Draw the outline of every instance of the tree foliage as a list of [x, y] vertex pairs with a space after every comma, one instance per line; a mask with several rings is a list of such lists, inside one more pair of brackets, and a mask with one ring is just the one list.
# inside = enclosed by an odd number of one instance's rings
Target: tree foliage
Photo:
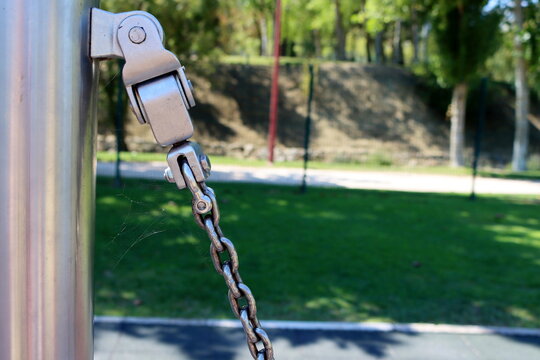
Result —
[[515, 55], [514, 38], [517, 36], [523, 44], [528, 68], [528, 77], [529, 85], [534, 88], [540, 91], [540, 8], [538, 0], [522, 1], [524, 18], [523, 31], [517, 33], [513, 23], [514, 22], [513, 7], [511, 3], [503, 9], [504, 13], [501, 28], [501, 45], [494, 56], [491, 57], [488, 62], [488, 69], [495, 79], [504, 82], [513, 83], [515, 74], [514, 69], [514, 61]]
[[483, 68], [487, 59], [493, 54], [499, 44], [499, 25], [502, 16], [496, 9], [489, 12], [484, 11], [487, 0], [443, 0], [434, 8], [433, 29], [433, 38], [434, 58], [433, 69], [439, 77], [442, 82], [448, 85], [454, 85], [461, 82], [465, 82], [478, 75], [479, 70]]
[[540, 7], [537, 1], [528, 0], [525, 10], [524, 35], [522, 33], [522, 39], [525, 43], [526, 53], [528, 60], [530, 79], [530, 83], [540, 92]]
[[385, 26], [396, 21], [398, 19], [407, 18], [410, 11], [410, 7], [414, 2], [414, 0], [366, 0], [366, 10], [365, 15], [367, 19], [367, 30], [374, 34], [377, 32], [384, 30]]
[[147, 11], [153, 14], [160, 22], [165, 31], [165, 37], [166, 47], [176, 54], [182, 56], [184, 61], [193, 61], [205, 57], [214, 55], [218, 47], [220, 38], [220, 19], [219, 15], [220, 3], [216, 0], [192, 0], [188, 1], [178, 0], [102, 0], [102, 8], [107, 11], [116, 12], [139, 10]]

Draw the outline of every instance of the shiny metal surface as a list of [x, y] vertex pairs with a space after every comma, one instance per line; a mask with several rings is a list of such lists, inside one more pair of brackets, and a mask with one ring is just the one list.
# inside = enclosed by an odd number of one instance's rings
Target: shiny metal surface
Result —
[[139, 106], [144, 118], [151, 128], [155, 138], [160, 145], [164, 146], [171, 145], [186, 140], [192, 136], [194, 131], [190, 116], [182, 98], [182, 94], [176, 78], [170, 75], [148, 81], [143, 84], [136, 87], [136, 92]]
[[91, 42], [90, 53], [93, 58], [100, 59], [123, 58], [123, 53], [118, 42], [117, 31], [120, 24], [124, 19], [130, 16], [137, 15], [145, 16], [151, 19], [159, 34], [161, 42], [163, 41], [163, 30], [157, 19], [149, 13], [142, 11], [133, 11], [117, 14], [94, 8], [92, 11], [91, 38]]
[[88, 55], [88, 38], [90, 7], [96, 6], [98, 1], [84, 0], [0, 0], [0, 359], [5, 360], [75, 360], [92, 358], [92, 245], [94, 210], [95, 87], [97, 72]]
[[190, 138], [193, 134], [193, 127], [188, 110], [195, 105], [191, 84], [185, 75], [184, 70], [177, 57], [163, 46], [163, 31], [157, 19], [150, 14], [142, 11], [137, 11], [114, 14], [98, 9], [93, 9], [92, 14], [90, 55], [96, 59], [105, 59], [113, 57], [122, 57], [126, 60], [122, 73], [131, 108], [137, 118], [141, 124], [148, 123], [151, 128], [157, 142], [162, 146], [167, 146], [182, 142]]
[[197, 181], [190, 168], [187, 161], [184, 160], [181, 165], [183, 175], [184, 174], [188, 173], [190, 174], [183, 177], [188, 189], [191, 191], [193, 198], [193, 209], [196, 214], [204, 214], [208, 212], [212, 209], [212, 202], [209, 196], [206, 195], [203, 191], [198, 185]]
[[181, 160], [185, 159], [191, 168], [196, 182], [201, 182], [207, 179], [210, 174], [210, 163], [207, 157], [203, 153], [200, 145], [194, 142], [185, 141], [172, 147], [169, 151], [167, 157], [167, 162], [169, 166], [165, 171], [164, 177], [170, 182], [176, 182], [178, 188], [183, 190], [187, 186], [181, 171]]

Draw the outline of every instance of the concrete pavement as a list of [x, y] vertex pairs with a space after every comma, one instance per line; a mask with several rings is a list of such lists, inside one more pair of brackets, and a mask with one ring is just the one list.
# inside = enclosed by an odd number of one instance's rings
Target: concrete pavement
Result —
[[[397, 172], [366, 172], [323, 170], [308, 170], [307, 183], [312, 186], [341, 187], [355, 189], [370, 189], [400, 191], [421, 192], [469, 193], [471, 189], [471, 176], [459, 176], [420, 174]], [[215, 165], [212, 169], [212, 174], [208, 182], [242, 182], [290, 185], [300, 185], [303, 173], [301, 169], [270, 167], [263, 168]], [[480, 194], [517, 194], [540, 195], [540, 180], [515, 180], [491, 178], [477, 178], [476, 191]], [[154, 179], [163, 179], [163, 171], [167, 165], [163, 163], [121, 163], [122, 176], [127, 177]], [[97, 170], [98, 175], [105, 176], [114, 176], [114, 163], [98, 163]]]
[[[540, 336], [515, 336], [495, 334], [439, 333], [425, 333], [386, 331], [355, 331], [284, 329], [275, 328], [266, 329], [273, 342], [277, 359], [304, 360], [352, 360], [392, 359], [399, 360], [530, 360], [540, 359]], [[251, 359], [245, 344], [245, 337], [240, 326], [211, 326], [196, 324], [158, 324], [150, 322], [139, 324], [127, 321], [101, 321], [95, 323], [95, 360], [201, 360], [205, 359], [234, 360], [246, 360]]]

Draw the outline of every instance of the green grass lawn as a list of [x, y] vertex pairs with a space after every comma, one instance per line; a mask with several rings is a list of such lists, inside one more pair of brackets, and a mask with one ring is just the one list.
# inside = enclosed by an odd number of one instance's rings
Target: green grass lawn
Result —
[[[235, 244], [239, 254], [241, 275], [257, 297], [260, 319], [422, 322], [540, 327], [540, 197], [523, 197], [482, 196], [475, 203], [460, 195], [402, 193], [394, 192], [312, 188], [304, 195], [299, 195], [296, 188], [249, 184], [214, 184], [221, 207], [223, 231]], [[195, 318], [231, 318], [224, 281], [214, 270], [208, 253], [209, 242], [204, 232], [195, 226], [192, 219], [188, 191], [177, 191], [174, 185], [158, 181], [126, 180], [123, 188], [113, 188], [111, 179], [99, 178], [97, 184], [95, 275], [96, 313], [103, 315], [160, 316]]]
[[[464, 175], [471, 176], [471, 168], [452, 168], [443, 166], [421, 167], [414, 167], [384, 166], [374, 163], [361, 164], [355, 163], [341, 163], [331, 162], [309, 161], [309, 169], [339, 170], [360, 171], [408, 172], [417, 173], [464, 176]], [[508, 170], [486, 169], [480, 169], [479, 175], [485, 177], [492, 177], [514, 179], [540, 180], [540, 170], [531, 170], [517, 173]], [[241, 166], [258, 167], [264, 167], [269, 166], [266, 160], [240, 159], [231, 157], [211, 155], [212, 164]], [[166, 161], [166, 153], [151, 153], [121, 152], [121, 160], [128, 162], [162, 162]], [[116, 153], [102, 151], [97, 154], [98, 161], [109, 162], [116, 161]], [[303, 161], [290, 161], [288, 162], [276, 162], [273, 166], [277, 167], [294, 168], [303, 168]]]

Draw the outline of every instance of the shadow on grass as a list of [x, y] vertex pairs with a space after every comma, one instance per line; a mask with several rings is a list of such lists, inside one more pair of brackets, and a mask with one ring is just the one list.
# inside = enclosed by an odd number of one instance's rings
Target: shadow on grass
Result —
[[[222, 229], [235, 244], [239, 254], [242, 277], [256, 295], [261, 319], [363, 321], [370, 320], [540, 327], [540, 210], [536, 199], [485, 196], [472, 203], [465, 196], [334, 189], [310, 189], [305, 196], [297, 194], [295, 188], [247, 184], [214, 184], [222, 214]], [[178, 192], [172, 185], [146, 181], [127, 181], [123, 191], [109, 187], [108, 180], [98, 179], [96, 243], [96, 314], [198, 318], [230, 318], [223, 280], [215, 274], [208, 253], [208, 242], [203, 232], [192, 224], [189, 196], [186, 191]]]

